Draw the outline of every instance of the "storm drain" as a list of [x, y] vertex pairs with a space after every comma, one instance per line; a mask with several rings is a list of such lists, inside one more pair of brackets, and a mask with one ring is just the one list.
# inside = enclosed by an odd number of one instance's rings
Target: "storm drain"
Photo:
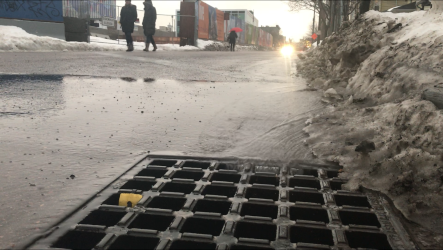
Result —
[[[388, 249], [411, 248], [410, 243], [401, 226], [392, 222], [386, 214], [386, 205], [375, 194], [342, 191], [342, 186], [346, 181], [338, 177], [338, 171], [332, 166], [309, 164], [277, 165], [267, 166], [262, 162], [234, 159], [220, 159], [162, 156], [148, 156], [119, 178], [47, 233], [47, 237], [41, 238], [26, 245], [33, 249], [57, 248], [68, 249], [151, 249], [163, 250], [174, 249], [347, 249], [351, 248]], [[128, 203], [126, 199], [122, 204], [135, 204], [133, 207], [118, 206], [122, 197], [133, 200]]]
[[166, 231], [169, 226], [175, 218], [175, 217], [168, 215], [145, 214], [144, 214], [140, 214], [129, 224], [128, 228], [148, 229], [162, 231]]
[[113, 249], [111, 250], [118, 249], [155, 249], [159, 242], [159, 238], [145, 237], [136, 237], [124, 235], [123, 236], [119, 236], [110, 246], [108, 249]]

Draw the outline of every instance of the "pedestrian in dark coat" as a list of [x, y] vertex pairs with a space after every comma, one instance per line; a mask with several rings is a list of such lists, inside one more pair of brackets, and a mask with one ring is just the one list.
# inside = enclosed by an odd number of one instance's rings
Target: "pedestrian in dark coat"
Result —
[[238, 37], [237, 33], [235, 31], [231, 31], [231, 32], [228, 37], [228, 42], [230, 43], [230, 47], [231, 51], [235, 51], [235, 48], [236, 40]]
[[152, 43], [154, 48], [153, 51], [157, 51], [157, 47], [153, 37], [154, 33], [155, 35], [156, 28], [155, 30], [156, 24], [157, 14], [156, 9], [153, 5], [151, 0], [145, 0], [144, 5], [145, 6], [144, 10], [145, 10], [143, 22], [143, 27], [145, 36], [146, 36], [145, 47], [144, 51], [148, 52], [150, 43]]
[[127, 0], [125, 1], [125, 5], [121, 10], [120, 17], [120, 21], [123, 33], [124, 32], [125, 33], [128, 49], [127, 51], [132, 51], [134, 50], [133, 43], [132, 34], [134, 30], [134, 23], [137, 19], [137, 11], [136, 6], [131, 4], [131, 0]]

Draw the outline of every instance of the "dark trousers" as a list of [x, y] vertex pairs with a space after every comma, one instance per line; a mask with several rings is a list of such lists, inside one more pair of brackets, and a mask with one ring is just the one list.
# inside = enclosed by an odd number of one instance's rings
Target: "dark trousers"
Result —
[[125, 35], [127, 43], [127, 45], [133, 44], [133, 42], [132, 33], [126, 32]]
[[153, 35], [148, 35], [150, 36], [146, 36], [146, 41], [147, 47], [151, 42], [153, 46], [156, 47], [156, 45], [155, 41], [153, 37]]
[[235, 51], [235, 42], [231, 42], [230, 45], [230, 49], [231, 51]]

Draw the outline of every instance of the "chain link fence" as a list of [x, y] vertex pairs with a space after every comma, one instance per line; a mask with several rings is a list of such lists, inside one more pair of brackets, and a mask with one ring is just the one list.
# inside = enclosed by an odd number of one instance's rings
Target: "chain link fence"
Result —
[[[65, 26], [68, 30], [66, 31], [73, 41], [86, 41], [90, 42], [91, 29], [90, 24], [95, 22], [100, 21], [100, 28], [93, 28], [95, 33], [99, 31], [99, 33], [106, 36], [106, 34], [112, 39], [116, 39], [120, 42], [119, 40], [124, 38], [124, 35], [121, 29], [120, 18], [120, 13], [123, 6], [117, 6], [116, 0], [63, 0], [63, 15], [65, 18]], [[156, 29], [156, 36], [160, 43], [178, 43], [175, 38], [179, 36], [179, 24], [181, 15], [177, 13], [179, 15], [163, 14], [157, 14]], [[144, 37], [142, 24], [144, 16], [144, 9], [137, 8], [138, 20], [136, 21], [133, 36], [135, 41], [144, 41], [145, 37]], [[114, 21], [114, 26], [103, 25], [102, 19], [105, 17]], [[86, 39], [82, 38], [83, 39], [76, 38], [86, 36], [88, 37]], [[82, 29], [78, 27], [84, 25]]]
[[66, 17], [83, 18], [87, 18], [95, 20], [101, 19], [103, 17], [108, 17], [116, 19], [117, 9], [116, 0], [99, 0], [101, 1], [94, 0], [63, 0], [63, 16]]
[[[177, 15], [165, 14], [161, 14], [157, 13], [156, 29], [159, 30], [167, 32], [171, 32], [175, 34], [176, 37], [177, 35]], [[144, 9], [137, 9], [138, 19], [138, 20], [135, 24], [142, 27], [142, 23], [144, 15]], [[125, 6], [117, 6], [117, 20], [119, 20], [120, 16], [121, 8]]]
[[[100, 20], [104, 17], [108, 17], [116, 20], [116, 10], [117, 12], [116, 0], [63, 0], [63, 15], [65, 22], [65, 35], [67, 40], [76, 41], [85, 41], [90, 42], [90, 28], [91, 20]], [[84, 23], [84, 29], [78, 26], [83, 26]]]

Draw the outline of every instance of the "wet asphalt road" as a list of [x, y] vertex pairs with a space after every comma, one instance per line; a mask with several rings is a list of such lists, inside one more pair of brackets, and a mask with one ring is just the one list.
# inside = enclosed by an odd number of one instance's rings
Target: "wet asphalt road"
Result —
[[306, 135], [301, 131], [308, 115], [322, 109], [318, 92], [305, 91], [305, 81], [294, 76], [295, 66], [290, 59], [282, 57], [279, 52], [171, 52], [151, 53], [135, 52], [130, 54], [123, 52], [83, 52], [29, 53], [2, 53], [0, 64], [0, 166], [3, 175], [0, 184], [0, 248], [10, 247], [45, 229], [68, 211], [74, 208], [149, 152], [156, 153], [220, 156], [255, 157], [265, 159], [289, 160], [296, 159], [313, 159], [308, 149], [302, 143]]

